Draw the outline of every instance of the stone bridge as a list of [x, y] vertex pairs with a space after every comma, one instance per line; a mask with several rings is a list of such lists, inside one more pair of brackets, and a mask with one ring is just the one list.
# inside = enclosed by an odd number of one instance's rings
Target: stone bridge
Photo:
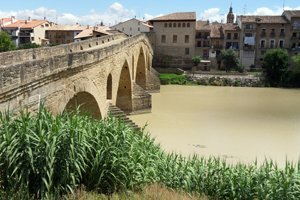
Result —
[[128, 38], [122, 34], [112, 35], [70, 44], [58, 46], [8, 52], [0, 54], [0, 111], [4, 111], [8, 110], [16, 112], [23, 108], [27, 109], [31, 112], [36, 112], [42, 101], [49, 110], [55, 114], [61, 113], [67, 110], [71, 110], [80, 105], [80, 111], [89, 112], [96, 118], [102, 118], [106, 116], [110, 105], [115, 105], [128, 114], [144, 112], [149, 112], [151, 109], [151, 96], [149, 92], [159, 91], [160, 84], [156, 73], [152, 66], [153, 51], [147, 37], [144, 35]]

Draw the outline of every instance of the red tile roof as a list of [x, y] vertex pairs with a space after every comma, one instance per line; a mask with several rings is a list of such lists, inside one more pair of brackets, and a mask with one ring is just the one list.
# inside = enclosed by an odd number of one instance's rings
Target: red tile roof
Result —
[[48, 21], [44, 20], [29, 20], [31, 21], [25, 20], [17, 20], [16, 22], [8, 25], [4, 26], [4, 28], [34, 28]]
[[211, 28], [210, 25], [209, 21], [197, 21], [196, 24], [196, 30], [203, 30], [206, 31], [204, 30], [210, 31]]

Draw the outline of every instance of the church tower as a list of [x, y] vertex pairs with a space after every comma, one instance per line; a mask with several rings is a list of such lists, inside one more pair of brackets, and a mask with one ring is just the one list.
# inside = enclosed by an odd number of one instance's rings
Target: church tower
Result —
[[231, 4], [228, 15], [227, 16], [227, 23], [234, 23], [234, 17], [235, 19], [233, 12], [232, 6]]

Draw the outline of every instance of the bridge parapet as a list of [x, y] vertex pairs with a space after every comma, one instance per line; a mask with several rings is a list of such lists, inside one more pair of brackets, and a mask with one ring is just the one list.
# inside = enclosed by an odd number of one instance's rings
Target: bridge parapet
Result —
[[[79, 70], [83, 70], [92, 64], [100, 61], [121, 51], [127, 47], [142, 42], [149, 47], [150, 52], [149, 53], [153, 55], [152, 49], [148, 40], [147, 36], [142, 34], [137, 36], [125, 39], [121, 42], [110, 46], [103, 46], [99, 45], [99, 48], [87, 48], [80, 51], [74, 51], [70, 52], [70, 48], [76, 49], [83, 45], [88, 45], [94, 42], [111, 39], [113, 36], [88, 40], [78, 43], [67, 45], [63, 45], [60, 47], [51, 47], [44, 50], [36, 50], [40, 53], [49, 49], [48, 56], [47, 58], [37, 56], [35, 60], [27, 60], [23, 62], [4, 66], [0, 66], [0, 99], [7, 99], [10, 95], [14, 95], [25, 88], [34, 88], [34, 84], [39, 85], [44, 82], [51, 81], [59, 78], [59, 74], [65, 71], [71, 72], [71, 69], [75, 73]], [[50, 54], [56, 50], [64, 53], [56, 53], [53, 55]], [[26, 50], [24, 54], [25, 55], [29, 54], [30, 50]], [[123, 37], [122, 35], [118, 35], [113, 38], [119, 38]], [[23, 60], [20, 57], [19, 60]], [[17, 58], [16, 54], [14, 57]]]
[[116, 35], [111, 35], [97, 38], [93, 38], [88, 40], [86, 40], [79, 42], [61, 45], [50, 47], [45, 47], [30, 49], [21, 50], [5, 52], [4, 53], [0, 53], [0, 66], [6, 65], [10, 65], [23, 62], [35, 60], [44, 59], [54, 56], [65, 54], [67, 54], [71, 52], [74, 52], [83, 51], [89, 48], [92, 48], [99, 45], [108, 43], [108, 42], [127, 37], [123, 34], [114, 34]]

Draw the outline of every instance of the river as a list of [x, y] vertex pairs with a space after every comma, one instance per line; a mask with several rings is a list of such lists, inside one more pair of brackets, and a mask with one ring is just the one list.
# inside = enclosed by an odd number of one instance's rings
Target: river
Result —
[[147, 123], [146, 129], [167, 152], [175, 152], [180, 153], [186, 156], [194, 154], [207, 157], [212, 156], [219, 156], [226, 159], [231, 163], [241, 162], [252, 163], [256, 158], [260, 162], [267, 158], [271, 158], [279, 163], [279, 165], [283, 165], [286, 159], [297, 162], [300, 155], [300, 90], [292, 89], [262, 88], [215, 87], [205, 86], [179, 86], [169, 85], [161, 87], [161, 92], [152, 94], [152, 113], [132, 116], [130, 118], [139, 125], [143, 126]]

